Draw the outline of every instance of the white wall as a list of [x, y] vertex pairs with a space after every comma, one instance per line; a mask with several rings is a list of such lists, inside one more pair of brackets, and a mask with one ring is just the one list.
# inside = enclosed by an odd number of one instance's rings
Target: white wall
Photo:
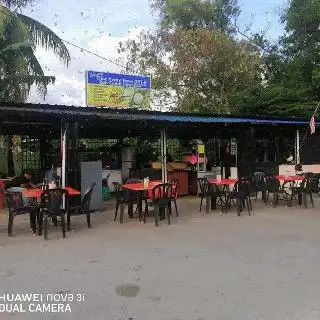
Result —
[[311, 172], [316, 173], [320, 173], [320, 164], [316, 164], [314, 165], [302, 165], [302, 171], [296, 172], [295, 169], [295, 165], [280, 165], [279, 168], [279, 175], [294, 175], [297, 173]]

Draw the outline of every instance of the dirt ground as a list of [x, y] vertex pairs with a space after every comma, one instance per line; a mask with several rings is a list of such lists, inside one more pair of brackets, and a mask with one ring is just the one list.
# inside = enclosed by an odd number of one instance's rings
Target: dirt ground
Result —
[[[56, 294], [55, 300], [49, 304], [54, 309], [53, 303], [62, 303], [66, 309], [66, 302], [56, 302], [64, 296], [74, 300], [69, 303], [70, 311], [64, 309], [64, 313], [35, 311], [35, 305], [30, 311], [30, 303], [23, 302], [21, 312], [0, 312], [0, 319], [30, 319], [159, 320], [320, 320], [320, 211], [320, 199], [315, 200], [316, 209], [287, 208], [281, 205], [275, 209], [253, 201], [254, 213], [250, 218], [245, 212], [240, 218], [236, 216], [234, 211], [226, 214], [216, 211], [209, 214], [199, 213], [199, 198], [185, 197], [179, 201], [180, 216], [172, 219], [171, 227], [164, 220], [157, 229], [151, 217], [145, 225], [136, 220], [126, 220], [123, 225], [113, 221], [114, 202], [106, 202], [106, 211], [92, 214], [92, 229], [87, 229], [84, 217], [77, 217], [72, 220], [73, 231], [68, 233], [66, 239], [62, 239], [61, 231], [52, 226], [49, 231], [49, 240], [45, 242], [42, 237], [31, 235], [27, 217], [18, 217], [15, 222], [13, 239], [7, 237], [6, 214], [0, 214], [0, 306], [12, 304], [4, 293], [25, 293], [42, 294], [43, 301], [36, 306], [49, 305], [47, 294]], [[75, 301], [79, 297], [80, 302]]]

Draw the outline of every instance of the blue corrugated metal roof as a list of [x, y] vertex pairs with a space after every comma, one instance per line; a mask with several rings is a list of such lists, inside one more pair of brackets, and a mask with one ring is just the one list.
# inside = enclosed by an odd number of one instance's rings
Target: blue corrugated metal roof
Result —
[[174, 115], [162, 115], [156, 114], [158, 115], [152, 115], [148, 117], [151, 120], [161, 121], [178, 122], [204, 123], [243, 123], [266, 124], [286, 124], [305, 125], [309, 123], [308, 121], [294, 120], [269, 119], [245, 118], [241, 118], [219, 117], [205, 117], [197, 116], [189, 115], [191, 116], [179, 115], [180, 116]]
[[89, 107], [81, 107], [57, 105], [37, 104], [6, 104], [4, 105], [0, 105], [0, 110], [10, 112], [15, 112], [32, 114], [33, 113], [48, 114], [60, 117], [65, 119], [70, 116], [74, 118], [78, 118], [85, 117], [86, 119], [95, 118], [99, 118], [107, 120], [148, 121], [152, 121], [172, 123], [201, 123], [206, 124], [215, 123], [219, 124], [238, 123], [262, 124], [277, 125], [309, 125], [309, 119], [297, 118], [287, 118], [260, 116], [254, 117], [247, 116], [215, 115], [185, 114], [173, 112], [168, 112], [152, 111], [132, 109], [99, 108]]

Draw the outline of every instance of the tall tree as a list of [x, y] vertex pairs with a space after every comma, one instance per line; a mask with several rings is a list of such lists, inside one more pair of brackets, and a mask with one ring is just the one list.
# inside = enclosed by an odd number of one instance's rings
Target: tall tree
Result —
[[173, 30], [178, 29], [200, 29], [213, 30], [225, 33], [231, 33], [235, 31], [234, 25], [234, 21], [239, 15], [240, 11], [237, 0], [205, 0], [201, 1], [197, 0], [154, 0], [152, 3], [153, 8], [160, 14], [160, 19], [159, 23], [160, 27]]
[[[40, 93], [45, 96], [47, 89], [47, 85], [54, 82], [55, 78], [52, 76], [45, 76], [44, 72], [35, 55], [35, 50], [37, 46], [41, 46], [54, 52], [66, 66], [70, 61], [70, 55], [62, 40], [57, 35], [44, 25], [37, 21], [18, 12], [22, 8], [34, 1], [30, 0], [2, 0], [0, 7], [0, 32], [1, 36], [0, 41], [0, 101], [6, 101], [25, 102], [29, 94], [32, 85], [36, 85]], [[12, 176], [16, 173], [14, 172], [13, 159], [14, 137], [9, 136], [8, 139], [8, 174]]]
[[285, 27], [285, 33], [281, 38], [277, 47], [273, 47], [271, 51], [264, 57], [265, 74], [265, 82], [257, 86], [250, 89], [240, 100], [241, 108], [243, 112], [283, 115], [291, 115], [310, 116], [318, 102], [320, 97], [320, 54], [319, 50], [320, 32], [319, 26], [320, 22], [320, 0], [290, 0], [282, 15], [282, 21]]
[[243, 90], [260, 80], [260, 53], [247, 42], [239, 40], [232, 36], [234, 22], [232, 20], [238, 13], [237, 1], [219, 0], [214, 1], [188, 0], [179, 1], [171, 0], [155, 0], [154, 5], [160, 12], [160, 19], [158, 28], [155, 33], [143, 32], [138, 40], [120, 44], [120, 51], [127, 53], [127, 69], [132, 72], [151, 73], [153, 77], [154, 105], [173, 108], [186, 112], [211, 112], [222, 113], [236, 111], [232, 103], [237, 95], [237, 90]]
[[287, 35], [284, 37], [283, 42], [286, 53], [292, 58], [295, 69], [299, 77], [298, 79], [305, 84], [313, 86], [314, 92], [318, 99], [320, 96], [320, 54], [319, 50], [320, 36], [320, 1], [312, 0], [291, 0], [289, 5], [283, 16], [283, 21], [285, 22], [286, 26]]
[[[0, 50], [14, 46], [20, 43], [26, 43], [29, 45], [16, 47], [16, 50], [5, 50], [0, 58], [0, 69], [2, 76], [0, 83], [1, 100], [9, 100], [22, 102], [26, 100], [30, 91], [31, 85], [35, 84], [41, 93], [45, 95], [47, 89], [47, 85], [54, 82], [55, 78], [52, 76], [45, 76], [44, 72], [35, 55], [35, 50], [38, 45], [54, 52], [66, 66], [70, 61], [70, 55], [62, 40], [57, 35], [44, 25], [37, 21], [20, 13], [10, 10], [14, 5], [17, 10], [31, 1], [15, 0], [6, 0], [1, 2], [5, 4], [9, 7], [0, 6], [0, 33], [2, 36], [0, 40]], [[7, 80], [3, 81], [4, 77]]]

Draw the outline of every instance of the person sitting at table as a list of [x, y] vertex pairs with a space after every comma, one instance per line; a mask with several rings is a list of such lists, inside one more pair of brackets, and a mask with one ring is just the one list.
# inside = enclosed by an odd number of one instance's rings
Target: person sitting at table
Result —
[[[32, 182], [33, 172], [29, 170], [25, 170], [21, 175], [15, 177], [10, 181], [6, 184], [6, 190], [10, 192], [20, 192], [22, 193], [24, 189], [28, 189], [36, 187], [34, 186], [36, 185]], [[24, 204], [28, 204], [29, 203], [29, 199], [23, 197]]]
[[56, 187], [56, 183], [58, 178], [54, 164], [52, 164], [48, 166], [45, 172], [45, 178], [47, 181], [49, 185], [49, 187], [54, 188]]
[[35, 185], [32, 181], [33, 176], [33, 172], [29, 170], [25, 170], [21, 175], [15, 177], [7, 183], [6, 188], [6, 189], [15, 188], [34, 188], [35, 186]]

